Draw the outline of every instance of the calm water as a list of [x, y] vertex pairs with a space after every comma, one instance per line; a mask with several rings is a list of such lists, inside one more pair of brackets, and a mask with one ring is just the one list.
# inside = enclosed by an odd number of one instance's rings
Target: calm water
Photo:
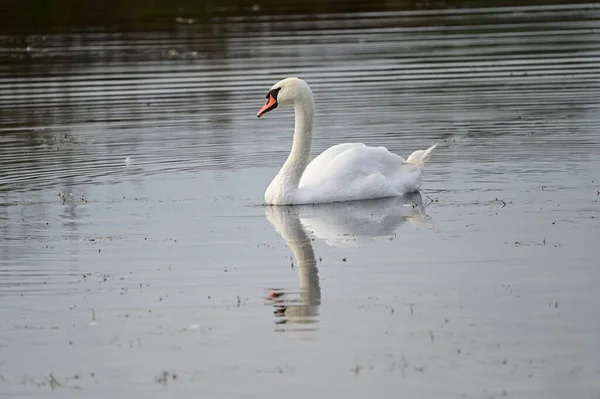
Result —
[[[255, 16], [223, 18], [208, 24], [181, 17], [170, 30], [119, 32], [97, 29], [66, 34], [1, 35], [0, 44], [0, 396], [129, 397], [201, 396], [206, 397], [306, 397], [600, 398], [600, 267], [600, 6], [572, 5], [269, 16], [257, 9]], [[262, 207], [264, 191], [291, 149], [292, 111], [283, 107], [258, 120], [255, 116], [272, 84], [286, 76], [301, 76], [312, 86], [318, 107], [313, 155], [336, 143], [351, 141], [383, 146], [404, 156], [438, 141], [420, 196], [289, 209]]]

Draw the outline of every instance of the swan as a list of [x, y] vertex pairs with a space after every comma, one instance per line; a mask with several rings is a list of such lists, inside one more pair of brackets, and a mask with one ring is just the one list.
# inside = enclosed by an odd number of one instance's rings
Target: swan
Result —
[[326, 150], [309, 163], [315, 108], [313, 94], [308, 84], [300, 78], [290, 77], [275, 83], [266, 95], [267, 101], [257, 114], [258, 118], [281, 105], [293, 105], [295, 114], [295, 128], [291, 152], [283, 165], [264, 193], [266, 205], [292, 205], [339, 202], [399, 196], [403, 194], [418, 191], [422, 180], [424, 163], [428, 160], [437, 143], [424, 150], [414, 151], [406, 160], [400, 156], [390, 152], [384, 147], [373, 147], [360, 143], [344, 143], [333, 146]]

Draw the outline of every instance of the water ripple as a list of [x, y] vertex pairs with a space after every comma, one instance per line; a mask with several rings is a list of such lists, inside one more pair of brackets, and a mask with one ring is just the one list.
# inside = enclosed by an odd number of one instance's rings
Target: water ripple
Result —
[[305, 78], [314, 89], [318, 115], [313, 153], [339, 142], [356, 141], [382, 145], [404, 154], [435, 140], [448, 144], [435, 158], [442, 165], [464, 158], [494, 161], [525, 157], [552, 160], [580, 154], [593, 157], [599, 146], [600, 8], [592, 3], [573, 6], [535, 6], [333, 14], [229, 17], [215, 20], [211, 31], [194, 24], [183, 24], [175, 32], [89, 33], [30, 35], [25, 47], [11, 35], [0, 36], [0, 59], [6, 61], [0, 69], [0, 138], [1, 188], [26, 189], [52, 186], [63, 180], [91, 183], [105, 176], [128, 176], [190, 170], [274, 166], [282, 162], [288, 150], [292, 124], [289, 112], [283, 111], [259, 122], [254, 116], [267, 89], [279, 78], [293, 74]]

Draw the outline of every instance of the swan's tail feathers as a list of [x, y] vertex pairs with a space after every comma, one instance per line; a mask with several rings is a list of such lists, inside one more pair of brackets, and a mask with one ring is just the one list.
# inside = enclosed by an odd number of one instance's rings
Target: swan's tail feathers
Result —
[[422, 166], [431, 156], [432, 151], [437, 147], [437, 143], [424, 150], [417, 150], [415, 151], [408, 157], [407, 162], [415, 165]]

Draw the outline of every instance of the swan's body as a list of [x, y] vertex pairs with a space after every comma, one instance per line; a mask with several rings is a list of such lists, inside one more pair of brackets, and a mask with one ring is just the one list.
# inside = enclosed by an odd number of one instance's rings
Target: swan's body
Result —
[[308, 162], [311, 145], [314, 113], [314, 103], [311, 89], [303, 80], [296, 78], [287, 78], [275, 84], [267, 95], [267, 102], [259, 112], [258, 117], [280, 105], [293, 104], [295, 111], [295, 127], [292, 149], [288, 158], [267, 189], [265, 195], [265, 200], [268, 205], [284, 205], [337, 202], [380, 198], [397, 196], [416, 191], [420, 188], [423, 172], [422, 168], [437, 144], [430, 147], [426, 150], [419, 150], [412, 153], [407, 160], [390, 152], [384, 147], [372, 147], [359, 143], [346, 143], [332, 146], [315, 158], [312, 162]]

